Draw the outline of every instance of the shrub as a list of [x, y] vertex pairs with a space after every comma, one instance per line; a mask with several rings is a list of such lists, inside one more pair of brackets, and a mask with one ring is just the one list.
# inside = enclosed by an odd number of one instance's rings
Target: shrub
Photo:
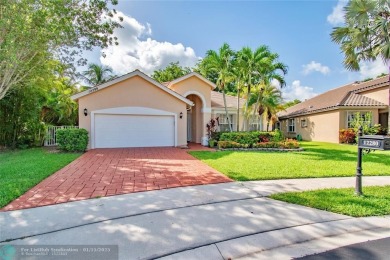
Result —
[[255, 132], [229, 132], [227, 133], [223, 133], [220, 138], [220, 141], [228, 141], [235, 142], [241, 144], [252, 145], [252, 144], [257, 142], [258, 140], [258, 138], [256, 134], [253, 133]]
[[279, 141], [279, 146], [280, 148], [289, 149], [295, 149], [299, 148], [299, 142], [297, 140], [291, 139], [285, 139], [284, 141], [280, 142]]
[[284, 140], [284, 137], [282, 132], [278, 129], [277, 128], [274, 132], [272, 137], [271, 140], [275, 142], [279, 142]]
[[72, 129], [60, 129], [56, 131], [56, 136], [59, 149], [66, 151], [73, 152], [77, 151], [82, 152], [86, 150], [88, 143], [88, 131], [84, 129], [70, 128]]
[[356, 142], [356, 135], [354, 131], [354, 129], [350, 128], [348, 129], [341, 129], [339, 132], [339, 141], [340, 143], [344, 143], [351, 144]]
[[375, 124], [373, 128], [373, 131], [375, 135], [387, 135], [387, 128], [384, 127], [380, 124]]
[[214, 139], [210, 139], [208, 140], [209, 146], [210, 147], [214, 147], [216, 143], [216, 140]]
[[261, 142], [254, 144], [253, 145], [254, 148], [271, 148], [290, 149], [295, 149], [299, 148], [299, 143], [297, 140], [289, 139], [285, 139], [284, 141], [274, 142], [275, 141], [265, 142]]
[[232, 148], [247, 148], [250, 146], [246, 144], [242, 144], [232, 141], [219, 141], [218, 143], [218, 147], [219, 149]]
[[253, 148], [278, 148], [278, 146], [279, 146], [277, 142], [261, 142], [259, 143], [253, 144]]
[[212, 132], [211, 135], [211, 139], [217, 140], [216, 141], [216, 142], [220, 141], [220, 138], [222, 134], [226, 133], [228, 132]]
[[222, 141], [231, 141], [236, 142], [241, 144], [245, 144], [251, 146], [256, 143], [261, 142], [268, 142], [272, 139], [274, 138], [275, 133], [273, 132], [267, 132], [254, 131], [250, 132], [228, 132], [222, 133], [219, 140]]

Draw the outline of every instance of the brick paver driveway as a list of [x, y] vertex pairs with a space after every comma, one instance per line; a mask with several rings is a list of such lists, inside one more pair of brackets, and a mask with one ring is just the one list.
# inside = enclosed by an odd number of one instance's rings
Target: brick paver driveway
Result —
[[161, 189], [185, 186], [219, 183], [232, 181], [227, 177], [188, 154], [186, 150], [175, 148], [125, 148], [121, 149], [96, 149], [87, 152], [73, 162], [49, 177], [20, 197], [6, 206], [2, 210], [12, 210], [42, 206], [72, 201], [98, 197]]

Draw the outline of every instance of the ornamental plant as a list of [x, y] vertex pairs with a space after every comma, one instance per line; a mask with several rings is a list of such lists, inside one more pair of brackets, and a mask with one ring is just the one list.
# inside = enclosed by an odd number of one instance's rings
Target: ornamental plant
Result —
[[350, 128], [348, 129], [341, 129], [339, 132], [339, 142], [341, 143], [352, 144], [356, 142], [355, 137], [356, 139], [356, 135], [354, 129]]

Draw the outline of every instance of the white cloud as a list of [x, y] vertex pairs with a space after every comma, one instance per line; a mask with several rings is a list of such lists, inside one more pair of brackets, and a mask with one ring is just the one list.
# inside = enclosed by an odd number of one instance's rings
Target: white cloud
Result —
[[344, 8], [348, 2], [348, 0], [339, 0], [337, 4], [333, 9], [332, 13], [327, 16], [327, 20], [331, 25], [336, 26], [342, 24], [344, 21]]
[[300, 81], [298, 80], [294, 80], [291, 85], [289, 85], [285, 88], [282, 89], [282, 94], [284, 99], [288, 101], [295, 100], [293, 99], [298, 99], [302, 101], [313, 97], [319, 94], [315, 93], [313, 88], [311, 87], [306, 86], [302, 86]]
[[383, 73], [388, 73], [388, 66], [384, 63], [382, 59], [378, 58], [376, 61], [372, 62], [361, 62], [360, 65], [360, 70], [359, 72], [361, 79], [372, 78], [374, 78]]
[[310, 74], [312, 72], [319, 72], [325, 75], [329, 73], [330, 71], [329, 67], [321, 64], [322, 63], [314, 62], [316, 61], [311, 61], [311, 62], [302, 66], [303, 68], [303, 74], [306, 75]]
[[163, 68], [171, 62], [179, 61], [182, 66], [186, 66], [193, 67], [200, 58], [196, 56], [195, 51], [190, 47], [186, 47], [180, 43], [160, 42], [151, 38], [152, 33], [151, 24], [142, 24], [135, 19], [120, 12], [117, 13], [124, 18], [122, 25], [125, 28], [118, 29], [114, 32], [114, 36], [118, 37], [119, 46], [111, 46], [101, 52], [105, 53], [106, 57], [101, 57], [100, 60], [102, 64], [109, 66], [118, 74], [123, 74], [139, 69], [147, 74], [152, 74], [155, 70]]

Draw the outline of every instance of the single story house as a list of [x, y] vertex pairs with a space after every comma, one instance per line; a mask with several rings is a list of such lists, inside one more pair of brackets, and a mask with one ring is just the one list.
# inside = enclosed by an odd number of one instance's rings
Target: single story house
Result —
[[354, 117], [359, 113], [364, 118], [371, 118], [364, 115], [371, 113], [372, 124], [379, 124], [387, 128], [389, 124], [389, 79], [387, 75], [376, 79], [364, 82], [357, 82], [333, 89], [289, 108], [283, 111], [278, 114], [279, 122], [279, 127], [286, 136], [291, 137], [295, 137], [299, 134], [305, 140], [319, 141], [339, 143], [339, 130], [349, 128]]
[[[215, 84], [195, 72], [189, 74], [172, 81], [161, 84], [139, 70], [132, 72], [72, 96], [72, 99], [77, 101], [79, 106], [79, 127], [89, 131], [89, 148], [143, 147], [166, 146], [186, 146], [189, 141], [207, 145], [207, 134], [206, 125], [211, 118], [220, 117], [220, 130], [228, 130], [228, 124], [225, 115], [222, 94], [215, 91]], [[227, 96], [227, 105], [233, 129], [237, 129], [238, 109], [237, 97]], [[244, 106], [245, 100], [240, 99], [240, 107]]]

